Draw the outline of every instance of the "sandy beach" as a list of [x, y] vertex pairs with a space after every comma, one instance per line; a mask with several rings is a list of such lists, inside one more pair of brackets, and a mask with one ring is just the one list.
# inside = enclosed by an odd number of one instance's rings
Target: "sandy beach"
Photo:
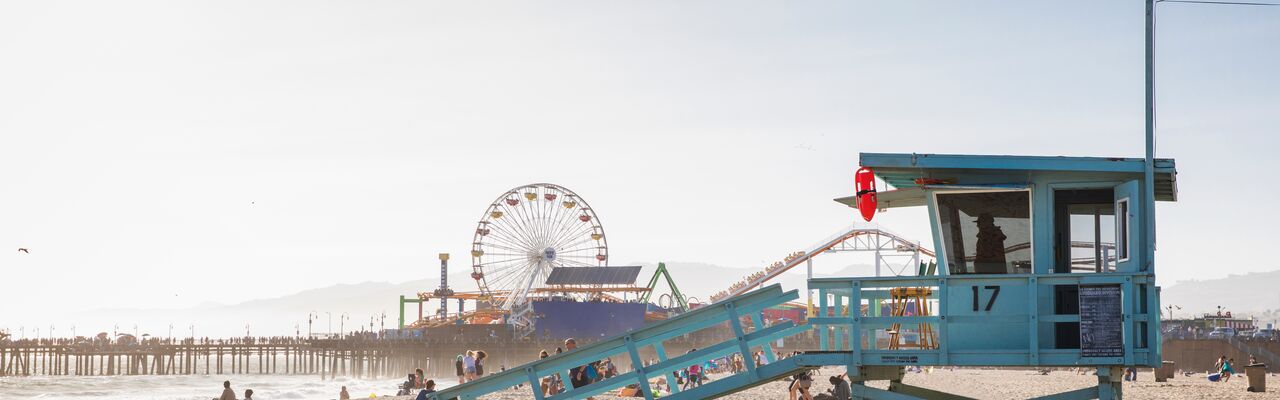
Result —
[[[953, 371], [937, 370], [931, 373], [908, 373], [903, 380], [908, 384], [980, 399], [1016, 399], [1047, 395], [1095, 385], [1097, 378], [1091, 374], [1079, 375], [1071, 371], [1054, 371], [1045, 376], [1030, 370], [957, 369]], [[1124, 395], [1128, 399], [1280, 399], [1280, 377], [1270, 375], [1267, 393], [1246, 392], [1247, 380], [1242, 374], [1225, 383], [1209, 382], [1202, 372], [1186, 378], [1180, 374], [1166, 382], [1155, 382], [1151, 371], [1139, 373], [1138, 382], [1124, 382]], [[724, 397], [731, 400], [786, 399], [788, 381], [781, 380]], [[814, 384], [815, 394], [831, 388], [826, 378], [843, 369], [825, 368], [819, 371]], [[528, 392], [511, 390], [482, 397], [483, 399], [504, 400], [532, 399]], [[602, 395], [596, 399], [624, 399], [613, 395]], [[885, 388], [886, 384], [881, 382], [870, 386]], [[402, 396], [395, 399], [413, 399]]]

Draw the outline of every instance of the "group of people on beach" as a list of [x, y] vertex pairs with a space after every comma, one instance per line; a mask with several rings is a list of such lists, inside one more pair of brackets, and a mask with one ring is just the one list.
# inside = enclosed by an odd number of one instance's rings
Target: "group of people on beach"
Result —
[[463, 354], [456, 355], [455, 364], [455, 369], [459, 384], [463, 384], [480, 378], [485, 374], [484, 361], [487, 357], [487, 353], [482, 350], [468, 350]]
[[[573, 388], [579, 388], [601, 380], [615, 376], [618, 372], [611, 359], [607, 358], [602, 360], [591, 361], [586, 364], [574, 367], [569, 370], [569, 380]], [[540, 389], [543, 395], [546, 396], [564, 393], [567, 389], [562, 375], [558, 373], [540, 379]], [[564, 348], [558, 347], [554, 350], [556, 355], [578, 348], [576, 339], [569, 338], [564, 341]], [[539, 350], [539, 359], [546, 359], [552, 355], [547, 349]]]
[[[1220, 382], [1224, 383], [1229, 381], [1231, 377], [1235, 372], [1234, 368], [1235, 364], [1234, 358], [1229, 358], [1225, 355], [1223, 355], [1215, 362], [1215, 366], [1214, 368], [1220, 376]], [[1250, 364], [1256, 363], [1251, 354], [1250, 359]]]
[[[425, 399], [427, 394], [435, 393], [436, 381], [425, 378], [423, 369], [418, 368], [411, 374], [409, 374], [405, 382], [400, 386], [400, 390], [396, 395], [415, 395], [414, 391], [417, 390], [417, 399]], [[340, 400], [347, 400], [346, 388], [344, 386]]]
[[[213, 400], [237, 400], [235, 391], [231, 389], [231, 384], [229, 380], [228, 381], [224, 381], [222, 394], [217, 398]], [[243, 400], [252, 400], [253, 393], [254, 393], [252, 389], [246, 389], [244, 392], [244, 396]]]

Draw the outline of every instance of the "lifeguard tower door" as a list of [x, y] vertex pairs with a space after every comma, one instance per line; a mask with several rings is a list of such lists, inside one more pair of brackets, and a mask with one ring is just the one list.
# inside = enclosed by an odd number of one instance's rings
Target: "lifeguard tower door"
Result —
[[1148, 203], [1138, 201], [1141, 194], [1141, 188], [1139, 181], [1133, 180], [1116, 186], [1114, 190], [1116, 221], [1116, 246], [1115, 251], [1116, 267], [1117, 271], [1134, 272], [1147, 270], [1146, 263], [1141, 261], [1147, 256], [1141, 252], [1135, 253], [1130, 250], [1142, 248], [1140, 235], [1141, 229], [1133, 229], [1140, 226], [1139, 213], [1134, 209], [1136, 205]]

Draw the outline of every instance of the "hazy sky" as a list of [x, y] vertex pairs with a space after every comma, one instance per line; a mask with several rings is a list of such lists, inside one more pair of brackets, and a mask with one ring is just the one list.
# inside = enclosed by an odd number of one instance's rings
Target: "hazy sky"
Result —
[[[0, 317], [12, 325], [22, 318], [105, 307], [172, 307], [270, 297], [341, 282], [398, 281], [435, 276], [436, 252], [453, 252], [464, 269], [475, 223], [489, 202], [511, 187], [534, 182], [555, 182], [580, 193], [595, 209], [606, 227], [613, 263], [678, 260], [748, 267], [768, 264], [849, 224], [857, 214], [829, 199], [850, 194], [859, 151], [1142, 156], [1142, 1], [1021, 2], [675, 1], [410, 1], [0, 2], [0, 269], [5, 285]], [[1161, 4], [1158, 43], [1159, 156], [1178, 159], [1180, 202], [1160, 205], [1158, 272], [1160, 283], [1273, 269], [1276, 185], [1271, 183], [1280, 113], [1280, 8], [1209, 6]], [[927, 241], [923, 210], [896, 210], [876, 217], [880, 224]]]

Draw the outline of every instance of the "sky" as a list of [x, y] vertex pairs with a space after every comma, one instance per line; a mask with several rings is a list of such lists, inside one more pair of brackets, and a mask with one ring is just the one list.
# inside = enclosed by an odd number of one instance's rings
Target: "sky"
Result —
[[[1143, 3], [1139, 1], [877, 1], [567, 1], [417, 2], [391, 1], [18, 1], [0, 3], [0, 271], [6, 284], [0, 326], [103, 308], [170, 308], [267, 298], [339, 283], [416, 280], [435, 275], [436, 253], [450, 252], [464, 269], [475, 224], [493, 198], [513, 187], [535, 182], [553, 182], [577, 192], [594, 207], [608, 235], [613, 264], [679, 260], [737, 267], [761, 267], [830, 235], [859, 217], [830, 199], [850, 195], [859, 152], [1143, 156]], [[1158, 8], [1157, 56], [1158, 156], [1178, 160], [1179, 201], [1158, 206], [1158, 279], [1161, 284], [1276, 269], [1266, 252], [1275, 240], [1277, 186], [1266, 183], [1280, 139], [1280, 8], [1163, 3]], [[877, 223], [929, 244], [923, 209], [896, 209], [877, 216]]]

